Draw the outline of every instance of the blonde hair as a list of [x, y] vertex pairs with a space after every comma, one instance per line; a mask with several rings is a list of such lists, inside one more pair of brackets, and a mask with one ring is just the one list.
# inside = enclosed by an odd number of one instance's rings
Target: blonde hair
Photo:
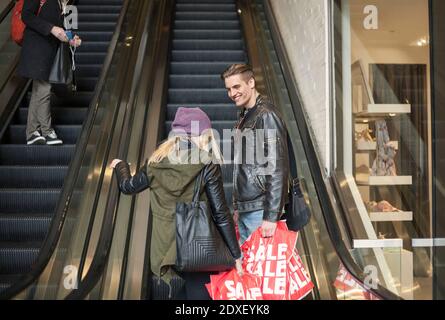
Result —
[[227, 78], [236, 75], [242, 75], [244, 80], [244, 81], [248, 82], [251, 78], [255, 79], [255, 76], [253, 70], [251, 66], [247, 64], [232, 64], [221, 74], [221, 78], [223, 81]]
[[220, 149], [216, 140], [212, 129], [206, 130], [199, 136], [194, 136], [174, 135], [166, 141], [159, 146], [154, 152], [150, 158], [148, 162], [149, 165], [153, 163], [159, 163], [165, 158], [179, 152], [179, 143], [182, 141], [190, 141], [194, 143], [200, 150], [205, 151], [211, 155], [211, 161], [215, 163], [222, 164], [223, 162], [223, 157], [221, 153]]

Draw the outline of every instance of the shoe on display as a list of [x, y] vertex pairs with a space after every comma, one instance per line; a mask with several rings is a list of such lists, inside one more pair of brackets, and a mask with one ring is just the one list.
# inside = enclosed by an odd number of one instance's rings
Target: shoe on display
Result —
[[356, 168], [356, 173], [359, 174], [365, 174], [369, 175], [371, 172], [369, 168], [365, 165], [362, 165]]
[[42, 136], [38, 130], [34, 131], [29, 139], [27, 139], [27, 145], [42, 145], [46, 144], [47, 141], [46, 141], [45, 137]]
[[57, 137], [57, 135], [54, 130], [55, 129], [52, 129], [49, 134], [45, 137], [46, 139], [46, 144], [49, 145], [62, 145], [63, 143], [63, 141]]
[[391, 205], [388, 201], [384, 200], [379, 202], [372, 201], [367, 203], [368, 210], [371, 212], [401, 212], [403, 211]]
[[363, 129], [365, 130], [355, 132], [356, 136], [356, 140], [358, 141], [367, 142], [374, 142], [377, 140], [371, 136], [370, 133], [374, 132], [370, 129]]

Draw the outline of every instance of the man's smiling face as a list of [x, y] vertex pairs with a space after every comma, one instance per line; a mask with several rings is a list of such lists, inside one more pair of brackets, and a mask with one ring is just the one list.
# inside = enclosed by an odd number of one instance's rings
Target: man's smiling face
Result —
[[256, 101], [255, 92], [255, 82], [254, 78], [251, 78], [246, 81], [245, 77], [241, 74], [237, 74], [229, 77], [225, 79], [225, 86], [227, 90], [229, 98], [234, 101], [237, 107], [244, 108], [249, 108], [254, 106]]

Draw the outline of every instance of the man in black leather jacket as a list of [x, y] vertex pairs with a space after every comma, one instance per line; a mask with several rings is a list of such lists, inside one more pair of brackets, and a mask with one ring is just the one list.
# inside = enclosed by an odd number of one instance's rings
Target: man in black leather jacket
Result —
[[288, 199], [288, 187], [289, 165], [287, 139], [287, 130], [281, 116], [275, 106], [256, 90], [254, 74], [250, 66], [243, 64], [233, 64], [220, 76], [224, 80], [229, 97], [235, 102], [237, 107], [242, 109], [239, 120], [235, 126], [234, 143], [233, 204], [235, 209], [234, 218], [238, 223], [241, 237], [240, 242], [243, 243], [251, 233], [261, 226], [263, 237], [272, 237], [276, 228], [276, 222], [280, 219], [284, 206]]

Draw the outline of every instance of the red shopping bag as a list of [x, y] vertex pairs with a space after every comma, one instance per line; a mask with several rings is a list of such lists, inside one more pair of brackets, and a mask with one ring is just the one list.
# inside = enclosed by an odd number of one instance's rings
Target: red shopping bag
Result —
[[333, 286], [337, 289], [337, 294], [345, 299], [356, 300], [379, 300], [379, 298], [374, 295], [358, 283], [346, 269], [342, 264], [340, 264], [336, 279]]
[[246, 273], [244, 275], [240, 276], [235, 268], [231, 271], [211, 276], [211, 282], [205, 286], [213, 300], [263, 300], [261, 289], [261, 280], [256, 276]]
[[262, 282], [262, 290], [263, 298], [269, 300], [283, 300], [287, 299], [287, 284], [289, 268], [288, 263], [292, 256], [296, 243], [297, 237], [297, 233], [287, 230], [285, 222], [279, 222], [274, 236], [269, 238], [263, 238], [261, 234], [261, 228], [255, 231], [246, 241], [242, 246], [243, 256], [243, 269], [248, 273], [253, 274], [261, 278]]
[[314, 287], [309, 274], [305, 269], [303, 264], [301, 258], [296, 250], [295, 250], [288, 264], [288, 276], [287, 280], [288, 285], [287, 292], [287, 300], [300, 300], [307, 296], [311, 292]]

